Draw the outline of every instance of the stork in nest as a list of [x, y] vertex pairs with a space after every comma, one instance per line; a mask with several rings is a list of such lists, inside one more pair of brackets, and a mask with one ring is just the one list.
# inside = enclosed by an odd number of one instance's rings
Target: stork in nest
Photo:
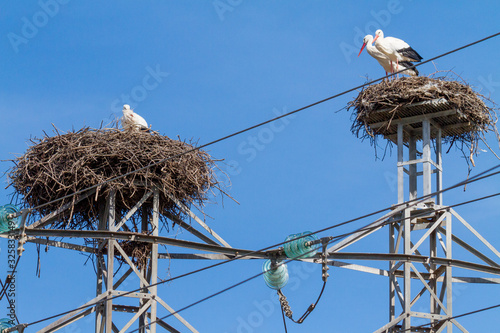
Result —
[[131, 109], [129, 105], [125, 104], [122, 109], [123, 115], [121, 119], [121, 124], [124, 130], [128, 131], [131, 130], [145, 130], [149, 131], [148, 123], [147, 123], [145, 119]]

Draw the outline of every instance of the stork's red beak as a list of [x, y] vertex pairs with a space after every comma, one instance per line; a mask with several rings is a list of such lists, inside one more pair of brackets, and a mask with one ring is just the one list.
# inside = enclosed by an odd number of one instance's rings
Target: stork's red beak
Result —
[[372, 42], [372, 44], [375, 43], [376, 40], [378, 39], [379, 35], [376, 35]]
[[358, 57], [359, 57], [366, 45], [366, 43], [363, 43], [362, 47], [358, 55]]

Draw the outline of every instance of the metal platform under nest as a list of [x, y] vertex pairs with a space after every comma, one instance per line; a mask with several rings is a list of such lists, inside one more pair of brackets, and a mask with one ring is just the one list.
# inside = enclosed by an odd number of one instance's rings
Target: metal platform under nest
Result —
[[[411, 135], [417, 140], [422, 140], [422, 118], [427, 118], [434, 129], [441, 129], [441, 136], [444, 138], [448, 136], [455, 136], [476, 131], [478, 127], [466, 119], [466, 118], [459, 110], [455, 108], [445, 98], [440, 98], [398, 107], [385, 108], [371, 113], [369, 118], [368, 127], [372, 130], [374, 134], [382, 134], [387, 139], [397, 143], [397, 132], [398, 124], [403, 124], [403, 141], [408, 143]], [[431, 133], [433, 139], [437, 134]]]

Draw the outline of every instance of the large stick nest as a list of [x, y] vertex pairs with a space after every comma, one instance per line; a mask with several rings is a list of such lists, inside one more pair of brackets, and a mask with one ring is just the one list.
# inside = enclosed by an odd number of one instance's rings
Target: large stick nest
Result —
[[[116, 190], [116, 212], [119, 219], [144, 196], [146, 187], [150, 189], [154, 186], [160, 190], [160, 219], [165, 211], [177, 216], [181, 215], [178, 206], [167, 196], [170, 194], [187, 206], [195, 204], [201, 207], [211, 194], [211, 190], [221, 185], [215, 175], [216, 164], [209, 154], [200, 150], [192, 150], [193, 146], [184, 142], [170, 139], [159, 134], [140, 131], [123, 131], [116, 129], [95, 129], [85, 128], [78, 131], [55, 135], [31, 140], [31, 145], [24, 155], [14, 160], [15, 166], [10, 170], [9, 177], [16, 194], [22, 197], [25, 207], [34, 208], [35, 215], [44, 216], [68, 204], [69, 208], [65, 211], [63, 219], [59, 219], [50, 227], [54, 228], [87, 229], [94, 230], [98, 228], [99, 211], [103, 209], [107, 197], [111, 190]], [[76, 198], [72, 194], [104, 183], [94, 193], [78, 203], [74, 203]], [[141, 232], [142, 215], [138, 213], [130, 218], [132, 231]], [[152, 213], [152, 195], [139, 210], [143, 215]]]
[[[355, 118], [351, 130], [358, 138], [367, 139], [375, 146], [377, 137], [381, 136], [394, 142], [397, 131], [397, 126], [395, 120], [426, 114], [443, 129], [443, 142], [457, 145], [462, 150], [469, 150], [471, 154], [476, 153], [478, 142], [482, 135], [491, 130], [496, 131], [496, 114], [491, 101], [475, 91], [468, 85], [449, 78], [408, 77], [398, 79], [381, 81], [381, 83], [368, 86], [360, 92], [358, 96], [348, 104], [348, 110], [353, 109]], [[450, 109], [458, 110], [455, 114], [448, 114], [433, 118], [432, 113], [442, 112], [441, 114]], [[408, 141], [409, 134], [405, 130], [404, 141]], [[418, 133], [420, 125], [415, 124], [413, 129]]]

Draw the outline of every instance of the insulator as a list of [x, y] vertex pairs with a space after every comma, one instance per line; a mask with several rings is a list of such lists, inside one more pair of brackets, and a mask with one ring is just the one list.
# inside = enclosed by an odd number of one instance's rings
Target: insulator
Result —
[[[3, 333], [5, 328], [6, 329], [13, 327], [15, 325], [13, 325], [9, 322], [10, 320], [6, 318], [2, 318], [1, 320], [0, 318], [0, 333]], [[13, 332], [18, 332], [17, 330]]]
[[15, 217], [13, 218], [8, 215], [13, 214], [14, 214], [20, 211], [19, 210], [16, 206], [8, 204], [7, 205], [1, 206], [0, 207], [0, 233], [3, 233], [8, 232], [13, 229], [19, 228], [20, 222], [21, 221], [20, 217]]
[[[287, 257], [292, 259], [299, 258], [297, 259], [313, 257], [316, 253], [321, 244], [320, 243], [314, 244], [307, 244], [310, 242], [317, 241], [318, 239], [315, 235], [308, 231], [296, 234], [292, 234], [287, 237], [285, 241], [284, 247], [284, 251]], [[298, 238], [302, 236], [305, 237]]]
[[267, 286], [273, 289], [278, 290], [282, 288], [287, 284], [289, 277], [287, 267], [285, 263], [276, 262], [276, 265], [273, 265], [271, 260], [266, 260], [263, 265], [263, 270], [264, 274], [263, 275]]

